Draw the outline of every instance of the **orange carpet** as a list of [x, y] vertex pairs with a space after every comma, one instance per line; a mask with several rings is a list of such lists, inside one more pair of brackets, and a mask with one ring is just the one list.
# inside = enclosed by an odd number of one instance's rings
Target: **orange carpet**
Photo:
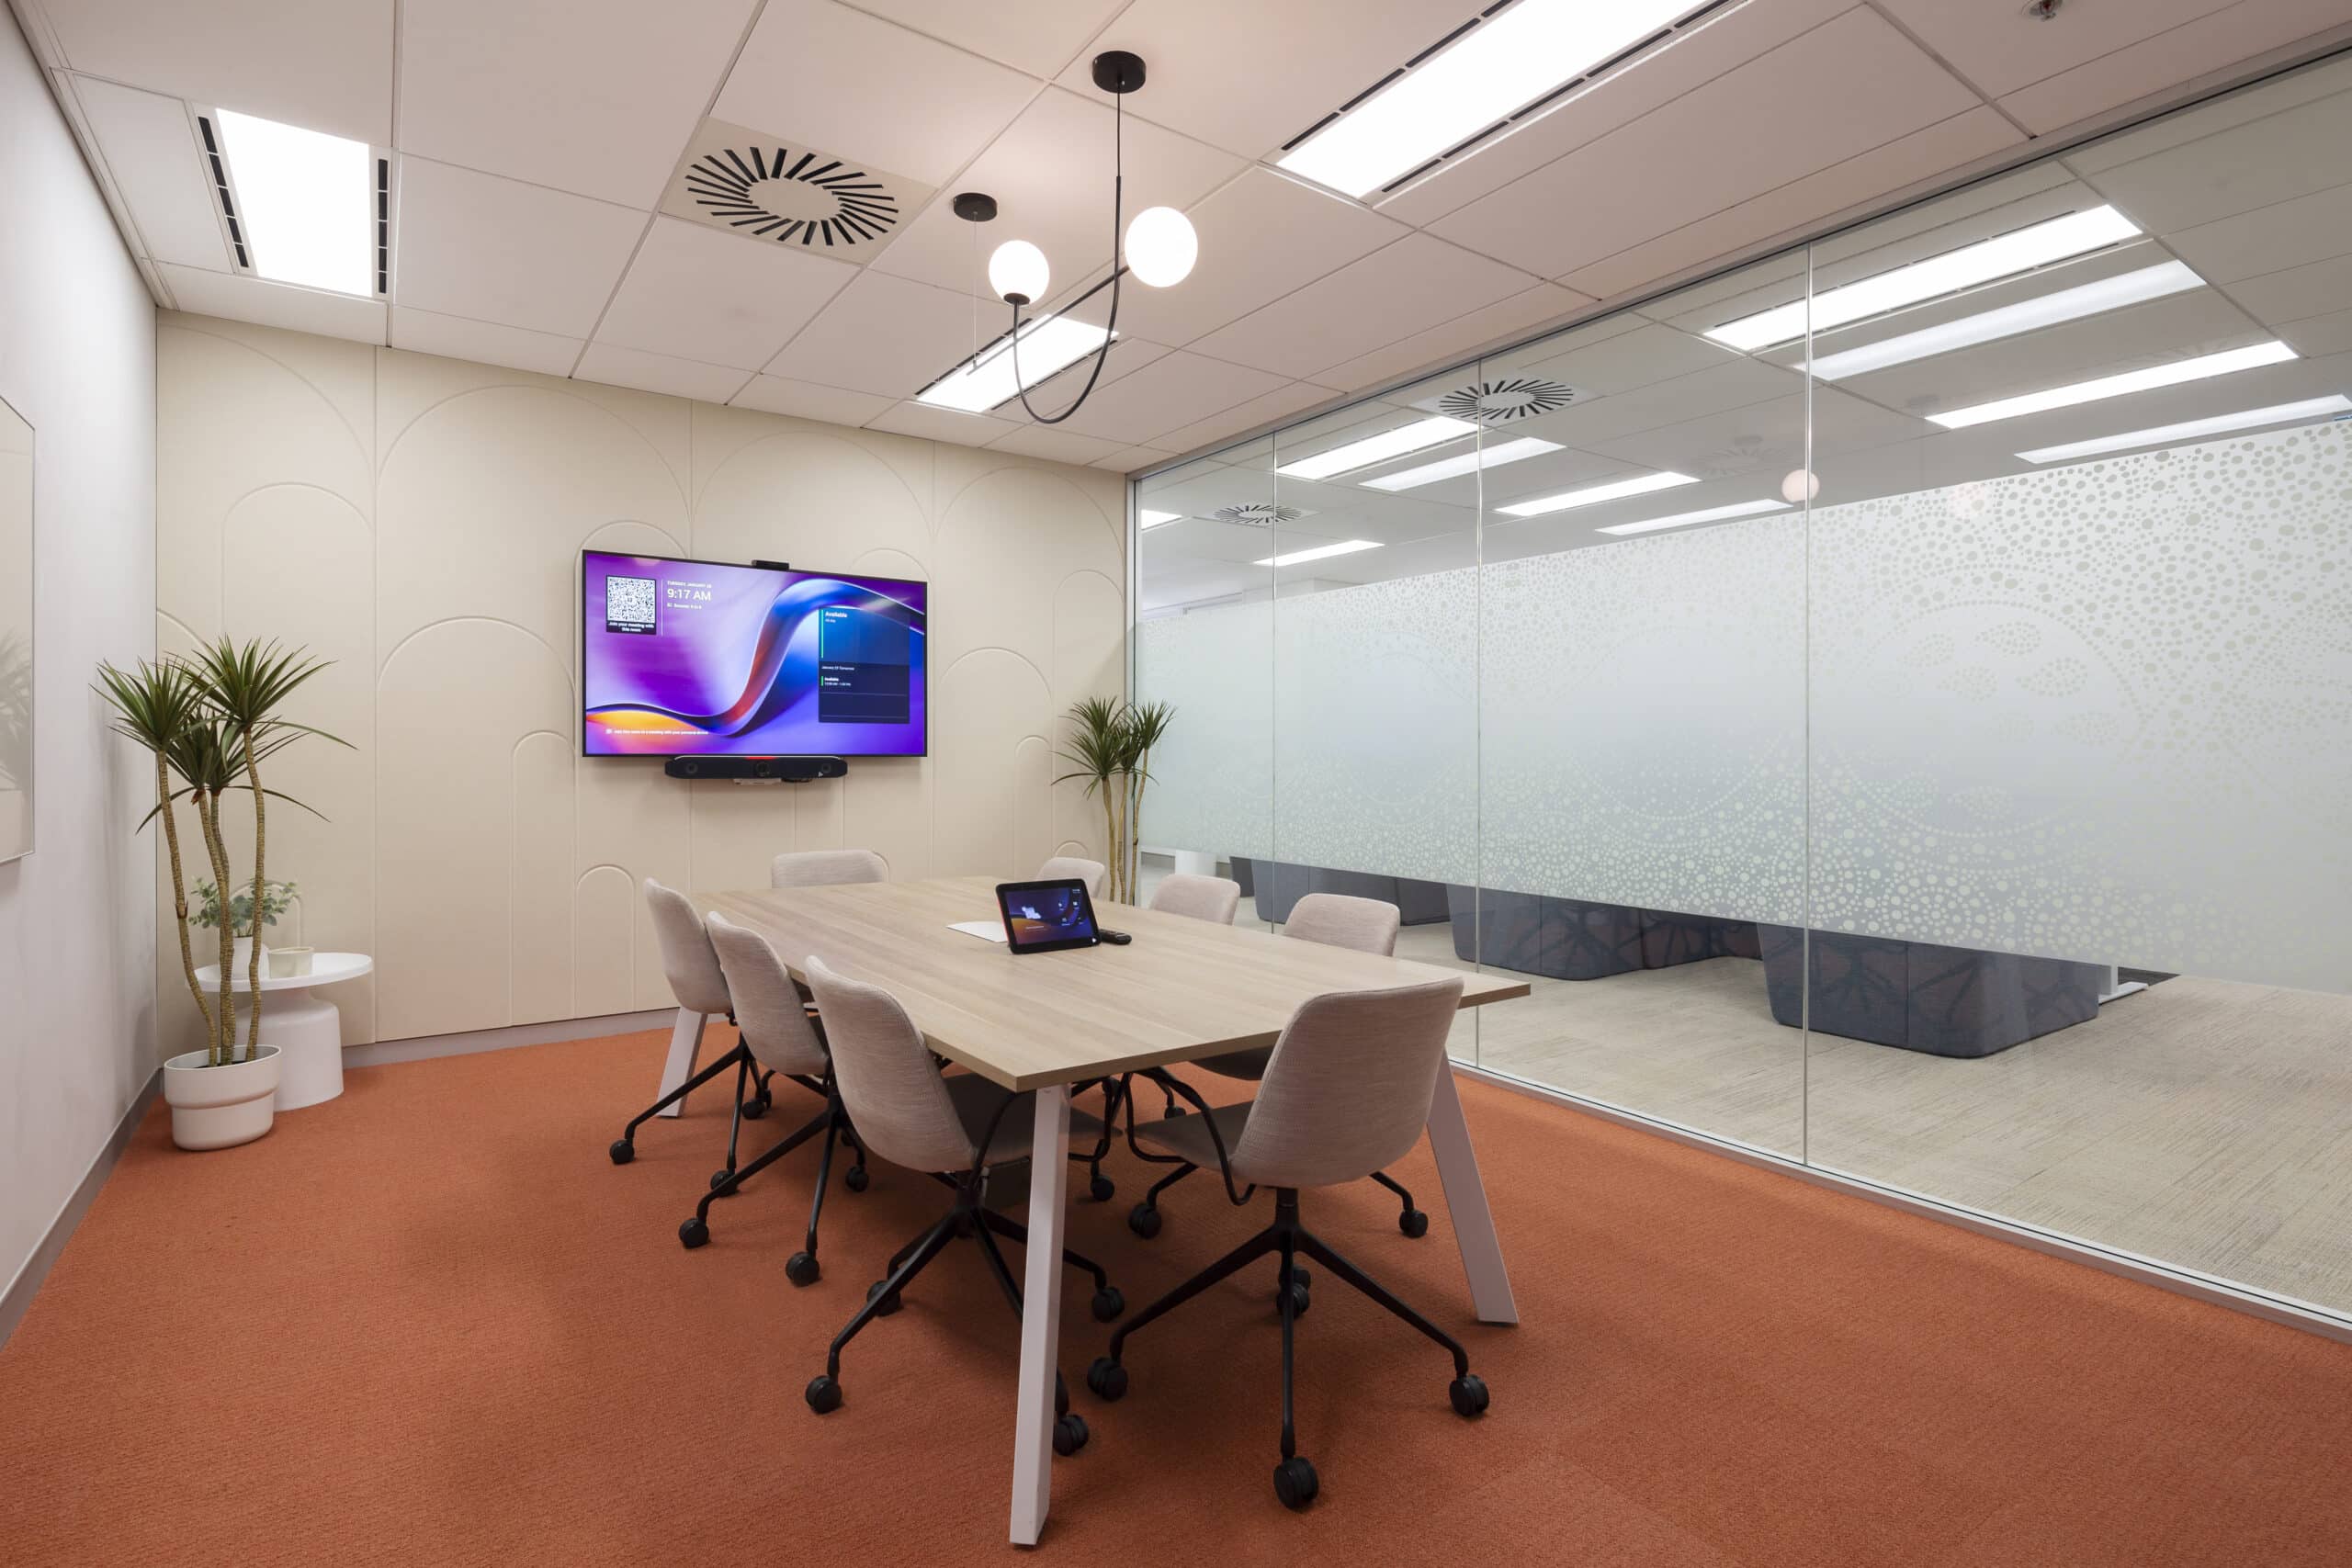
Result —
[[[666, 1037], [648, 1034], [355, 1071], [341, 1100], [284, 1116], [263, 1142], [215, 1155], [175, 1153], [157, 1106], [0, 1358], [0, 1563], [43, 1564], [966, 1563], [1004, 1560], [1016, 1331], [973, 1249], [959, 1247], [848, 1353], [843, 1410], [819, 1420], [799, 1393], [887, 1254], [939, 1212], [933, 1183], [877, 1164], [870, 1191], [833, 1196], [817, 1286], [789, 1288], [781, 1265], [798, 1245], [814, 1161], [797, 1157], [717, 1209], [711, 1246], [688, 1255], [673, 1237], [724, 1145], [723, 1095], [641, 1134], [636, 1164], [612, 1168], [604, 1148], [656, 1077]], [[1442, 1354], [1329, 1280], [1301, 1327], [1300, 1444], [1322, 1472], [1322, 1501], [1295, 1517], [1272, 1498], [1277, 1335], [1267, 1279], [1231, 1282], [1131, 1343], [1132, 1393], [1114, 1407], [1075, 1392], [1095, 1439], [1057, 1469], [1046, 1555], [1073, 1562], [2047, 1565], [2352, 1563], [2352, 1349], [1894, 1212], [1517, 1096], [1471, 1086], [1467, 1100], [1525, 1322], [1511, 1330], [1475, 1325], [1426, 1153], [1398, 1170], [1436, 1215], [1426, 1240], [1406, 1241], [1376, 1189], [1308, 1195], [1307, 1221], [1464, 1337], [1495, 1402], [1476, 1425], [1450, 1414]], [[1077, 1205], [1076, 1231], [1138, 1306], [1258, 1224], [1198, 1179], [1176, 1194], [1157, 1243], [1131, 1238], [1122, 1220], [1141, 1172], [1122, 1154], [1114, 1203]], [[1105, 1337], [1073, 1291], [1063, 1354], [1073, 1382]], [[783, 1090], [776, 1117], [747, 1129], [757, 1149], [802, 1106]]]

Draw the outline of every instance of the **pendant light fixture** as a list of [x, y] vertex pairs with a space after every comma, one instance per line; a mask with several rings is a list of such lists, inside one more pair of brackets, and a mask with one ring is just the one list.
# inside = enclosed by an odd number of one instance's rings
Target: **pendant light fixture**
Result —
[[[1012, 239], [997, 246], [986, 266], [989, 288], [1012, 309], [1012, 323], [1007, 344], [1015, 392], [1024, 409], [1038, 423], [1057, 424], [1074, 414], [1094, 389], [1115, 334], [1122, 276], [1130, 271], [1147, 287], [1164, 288], [1179, 284], [1190, 274], [1198, 255], [1198, 238], [1189, 220], [1175, 209], [1162, 206], [1147, 209], [1121, 231], [1123, 220], [1123, 97], [1145, 85], [1145, 62], [1131, 51], [1114, 51], [1097, 55], [1091, 64], [1094, 85], [1113, 96], [1114, 118], [1114, 245], [1110, 310], [1087, 382], [1072, 403], [1057, 414], [1040, 413], [1028, 400], [1029, 380], [1020, 372], [1023, 340], [1059, 318], [1052, 316], [1023, 318], [1022, 310], [1044, 299], [1052, 277], [1047, 258], [1039, 247], [1026, 240]], [[963, 192], [953, 199], [956, 215], [977, 223], [993, 220], [998, 208], [993, 198], [981, 192]], [[1037, 378], [1042, 381], [1068, 366], [1066, 361]]]

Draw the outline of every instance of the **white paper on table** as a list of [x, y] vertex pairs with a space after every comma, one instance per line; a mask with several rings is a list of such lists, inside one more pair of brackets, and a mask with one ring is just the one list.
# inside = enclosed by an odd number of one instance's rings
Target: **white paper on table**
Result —
[[1001, 921], [988, 920], [961, 922], [948, 922], [949, 928], [964, 933], [999, 943], [1004, 943], [1007, 939]]

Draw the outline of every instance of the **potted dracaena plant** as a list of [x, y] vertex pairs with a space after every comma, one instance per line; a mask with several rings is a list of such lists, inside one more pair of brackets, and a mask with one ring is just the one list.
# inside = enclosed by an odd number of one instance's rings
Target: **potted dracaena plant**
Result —
[[277, 1047], [260, 1042], [260, 943], [248, 943], [245, 980], [246, 1026], [243, 1052], [239, 1050], [235, 900], [228, 918], [217, 920], [219, 987], [210, 991], [201, 983], [192, 942], [176, 805], [185, 800], [197, 821], [214, 890], [236, 886], [220, 811], [229, 794], [242, 792], [251, 798], [254, 818], [253, 872], [245, 886], [262, 890], [266, 908], [266, 800], [302, 804], [262, 784], [261, 764], [305, 735], [346, 743], [284, 717], [279, 710], [294, 691], [327, 666], [300, 651], [255, 641], [239, 644], [224, 637], [185, 657], [139, 662], [129, 671], [102, 662], [97, 691], [115, 713], [114, 728], [153, 754], [157, 804], [148, 816], [162, 818], [183, 974], [206, 1028], [206, 1047], [171, 1057], [164, 1064], [164, 1093], [173, 1109], [174, 1142], [187, 1149], [216, 1148], [250, 1141], [270, 1129], [278, 1069]]
[[1114, 901], [1135, 901], [1141, 813], [1150, 751], [1165, 736], [1175, 712], [1167, 703], [1132, 705], [1117, 697], [1091, 697], [1071, 705], [1069, 745], [1059, 753], [1073, 768], [1053, 782], [1083, 781], [1087, 795], [1101, 797], [1105, 816], [1107, 852], [1110, 863], [1104, 897]]

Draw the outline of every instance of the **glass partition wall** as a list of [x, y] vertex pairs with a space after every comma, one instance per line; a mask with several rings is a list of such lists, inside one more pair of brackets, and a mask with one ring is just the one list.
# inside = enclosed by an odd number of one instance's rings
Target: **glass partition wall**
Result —
[[1146, 802], [1147, 869], [1229, 867], [1252, 891], [1243, 916], [1274, 927], [1304, 892], [1359, 892], [1399, 904], [1405, 955], [1526, 975], [1532, 995], [1463, 1019], [1454, 1054], [1489, 1072], [2352, 1321], [2352, 61], [2294, 73], [1141, 481], [1135, 691], [1178, 708]]

